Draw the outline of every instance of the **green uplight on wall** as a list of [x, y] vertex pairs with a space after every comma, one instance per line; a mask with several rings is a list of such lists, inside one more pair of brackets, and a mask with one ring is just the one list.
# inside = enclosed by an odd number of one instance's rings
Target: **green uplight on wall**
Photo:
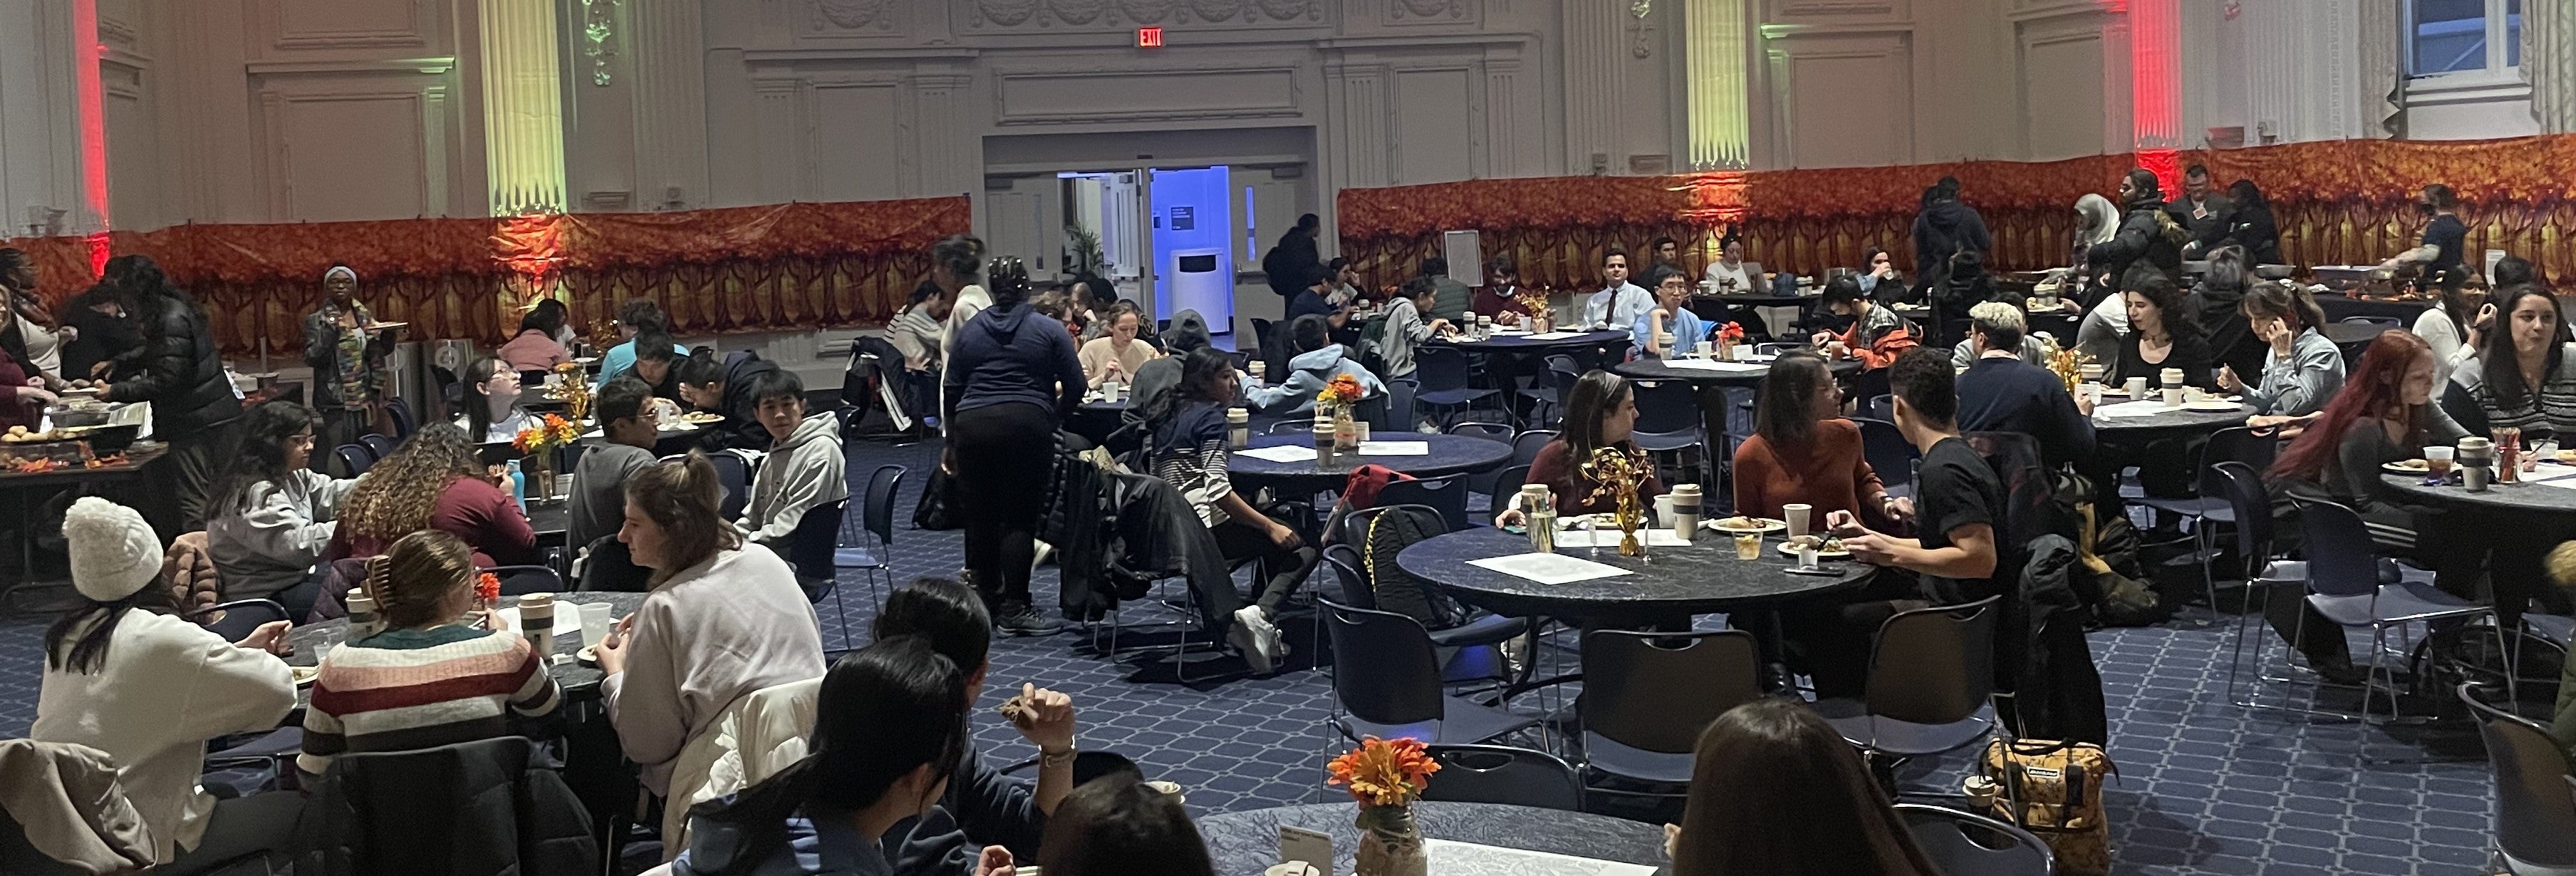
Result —
[[1749, 165], [1750, 121], [1748, 90], [1747, 23], [1745, 0], [1687, 0], [1684, 12], [1688, 149], [1688, 168], [1695, 171], [1743, 169]]
[[480, 40], [482, 53], [487, 188], [492, 215], [563, 211], [567, 206], [557, 12], [551, 0], [486, 0], [482, 5]]

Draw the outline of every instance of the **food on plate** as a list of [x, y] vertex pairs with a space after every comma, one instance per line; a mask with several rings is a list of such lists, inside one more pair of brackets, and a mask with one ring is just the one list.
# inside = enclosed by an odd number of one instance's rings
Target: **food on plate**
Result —
[[1770, 528], [1778, 524], [1768, 520], [1739, 515], [1721, 519], [1714, 522], [1713, 526], [1718, 529], [1727, 530], [1756, 531]]
[[0, 434], [0, 442], [11, 443], [38, 443], [59, 440], [63, 437], [63, 430], [32, 431], [23, 426], [11, 426], [6, 434]]
[[708, 424], [721, 422], [726, 418], [722, 415], [710, 412], [694, 411], [681, 415], [680, 420], [687, 423], [696, 424]]
[[130, 460], [125, 453], [113, 453], [108, 455], [91, 458], [84, 462], [84, 467], [88, 469], [100, 469], [129, 464]]
[[1803, 550], [1811, 546], [1816, 547], [1820, 553], [1842, 553], [1847, 552], [1842, 540], [1838, 538], [1820, 536], [1812, 533], [1794, 537], [1786, 541], [1791, 550]]
[[2416, 472], [2429, 471], [2429, 464], [2426, 460], [2418, 458], [2391, 462], [2385, 465], [2390, 468]]

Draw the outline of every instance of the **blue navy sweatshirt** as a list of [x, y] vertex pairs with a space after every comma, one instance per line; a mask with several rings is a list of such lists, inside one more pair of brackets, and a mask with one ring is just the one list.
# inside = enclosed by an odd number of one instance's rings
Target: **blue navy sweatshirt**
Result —
[[1069, 333], [1060, 322], [1036, 312], [1024, 302], [998, 303], [982, 311], [957, 331], [945, 365], [946, 416], [952, 417], [959, 411], [1012, 402], [1032, 403], [1057, 415], [1078, 406], [1088, 383]]

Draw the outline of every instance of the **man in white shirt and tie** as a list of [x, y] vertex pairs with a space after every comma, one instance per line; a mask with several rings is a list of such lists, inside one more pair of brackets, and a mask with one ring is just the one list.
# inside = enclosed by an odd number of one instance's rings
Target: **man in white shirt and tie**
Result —
[[1613, 247], [1603, 256], [1603, 268], [1606, 280], [1604, 289], [1587, 297], [1584, 306], [1584, 323], [1594, 329], [1614, 328], [1632, 326], [1636, 320], [1654, 307], [1654, 299], [1642, 288], [1628, 282], [1629, 272], [1628, 257], [1624, 250]]

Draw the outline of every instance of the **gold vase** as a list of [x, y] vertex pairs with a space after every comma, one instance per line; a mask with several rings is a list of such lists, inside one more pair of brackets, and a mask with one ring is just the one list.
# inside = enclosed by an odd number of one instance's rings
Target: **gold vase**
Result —
[[1363, 804], [1355, 823], [1359, 836], [1355, 857], [1354, 876], [1426, 876], [1427, 856], [1418, 824], [1409, 805], [1373, 806]]

